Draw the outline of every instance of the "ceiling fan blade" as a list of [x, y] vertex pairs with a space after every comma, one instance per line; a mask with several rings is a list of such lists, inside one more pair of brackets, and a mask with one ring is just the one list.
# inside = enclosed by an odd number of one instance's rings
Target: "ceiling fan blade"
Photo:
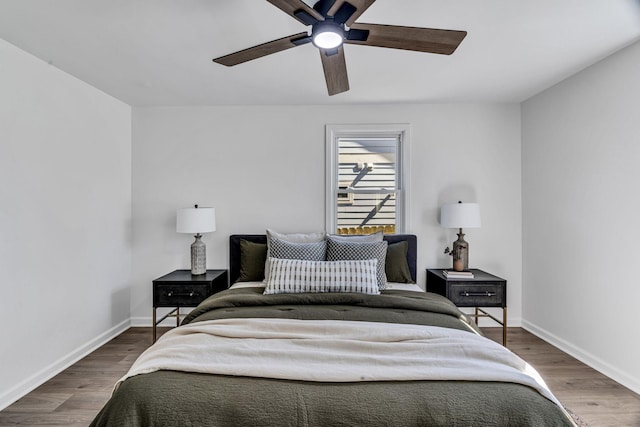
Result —
[[345, 43], [366, 45], [432, 53], [449, 55], [453, 53], [465, 37], [467, 33], [463, 31], [447, 30], [374, 24], [354, 23], [350, 28], [360, 31], [368, 31], [369, 33], [366, 40], [353, 39], [346, 38]]
[[343, 46], [333, 50], [319, 49], [325, 76], [328, 92], [330, 96], [350, 90], [349, 89], [349, 85]]
[[[362, 15], [376, 0], [348, 0], [348, 4], [349, 3], [357, 9], [351, 14], [345, 22], [345, 25], [349, 27], [354, 23], [356, 19]], [[335, 16], [344, 3], [347, 3], [347, 1], [337, 1], [331, 8], [328, 13], [329, 16]]]
[[335, 22], [339, 24], [343, 24], [350, 19], [353, 14], [357, 11], [356, 7], [349, 2], [345, 1], [333, 16]]
[[228, 66], [232, 66], [278, 52], [310, 42], [311, 40], [307, 32], [302, 32], [297, 34], [275, 40], [252, 47], [214, 59], [213, 61], [220, 64]]
[[[319, 13], [301, 0], [266, 0], [289, 15], [305, 25], [311, 25], [318, 21], [323, 21], [324, 17]], [[310, 18], [315, 20], [314, 22], [310, 22]]]
[[336, 2], [336, 0], [319, 0], [313, 5], [313, 9], [317, 11], [319, 13], [324, 16], [329, 16], [328, 12], [332, 9]]

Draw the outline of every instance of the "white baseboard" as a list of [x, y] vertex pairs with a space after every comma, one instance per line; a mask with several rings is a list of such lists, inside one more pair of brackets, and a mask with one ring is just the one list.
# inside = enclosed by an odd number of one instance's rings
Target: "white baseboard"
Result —
[[[131, 317], [131, 327], [152, 327], [153, 323], [151, 317]], [[175, 318], [167, 318], [157, 326], [168, 327], [176, 327], [176, 322]]]
[[[131, 327], [152, 327], [152, 317], [136, 317], [131, 319]], [[158, 327], [176, 327], [176, 322], [175, 318], [169, 318], [158, 324]]]
[[33, 375], [10, 389], [0, 394], [0, 410], [4, 409], [53, 377], [117, 336], [129, 328], [131, 323], [130, 319], [126, 319], [87, 343], [79, 347]]
[[530, 322], [523, 320], [522, 327], [533, 334], [546, 341], [577, 359], [636, 393], [640, 394], [640, 379], [635, 378], [597, 357], [548, 331]]
[[[152, 317], [131, 317], [131, 327], [152, 327], [153, 323]], [[169, 317], [160, 323], [158, 326], [165, 327], [176, 327], [176, 321], [175, 317]], [[181, 321], [192, 309], [192, 308], [189, 308], [181, 310]], [[159, 318], [166, 313], [158, 313], [158, 318]]]

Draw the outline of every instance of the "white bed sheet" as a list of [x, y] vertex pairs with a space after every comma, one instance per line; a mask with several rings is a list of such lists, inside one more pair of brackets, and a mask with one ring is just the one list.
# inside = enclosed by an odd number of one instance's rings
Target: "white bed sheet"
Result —
[[[423, 292], [425, 291], [416, 284], [399, 283], [389, 282], [386, 288], [388, 290], [403, 290], [419, 292]], [[255, 281], [253, 282], [237, 282], [232, 285], [231, 289], [243, 288], [252, 287], [265, 287], [264, 282]]]
[[386, 288], [388, 290], [403, 290], [419, 292], [425, 292], [425, 290], [420, 287], [420, 286], [416, 284], [402, 283], [388, 282]]

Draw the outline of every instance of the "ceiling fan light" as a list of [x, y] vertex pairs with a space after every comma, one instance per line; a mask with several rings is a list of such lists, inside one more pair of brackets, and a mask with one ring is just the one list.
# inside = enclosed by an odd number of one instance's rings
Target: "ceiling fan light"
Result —
[[339, 33], [332, 29], [326, 29], [328, 30], [315, 32], [313, 35], [313, 43], [316, 47], [326, 49], [330, 49], [335, 48], [339, 46], [343, 43], [343, 34]]

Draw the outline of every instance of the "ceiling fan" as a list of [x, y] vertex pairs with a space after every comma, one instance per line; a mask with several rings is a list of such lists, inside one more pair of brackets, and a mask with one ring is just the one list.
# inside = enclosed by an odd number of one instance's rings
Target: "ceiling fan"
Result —
[[343, 43], [391, 48], [449, 55], [455, 51], [466, 35], [466, 31], [460, 31], [388, 25], [356, 23], [356, 19], [373, 4], [375, 0], [319, 0], [312, 8], [301, 0], [266, 0], [303, 24], [311, 27], [311, 35], [306, 31], [268, 42], [217, 58], [212, 61], [227, 66], [232, 66], [301, 45], [311, 43], [319, 49], [329, 95], [334, 95], [350, 90], [343, 47]]

